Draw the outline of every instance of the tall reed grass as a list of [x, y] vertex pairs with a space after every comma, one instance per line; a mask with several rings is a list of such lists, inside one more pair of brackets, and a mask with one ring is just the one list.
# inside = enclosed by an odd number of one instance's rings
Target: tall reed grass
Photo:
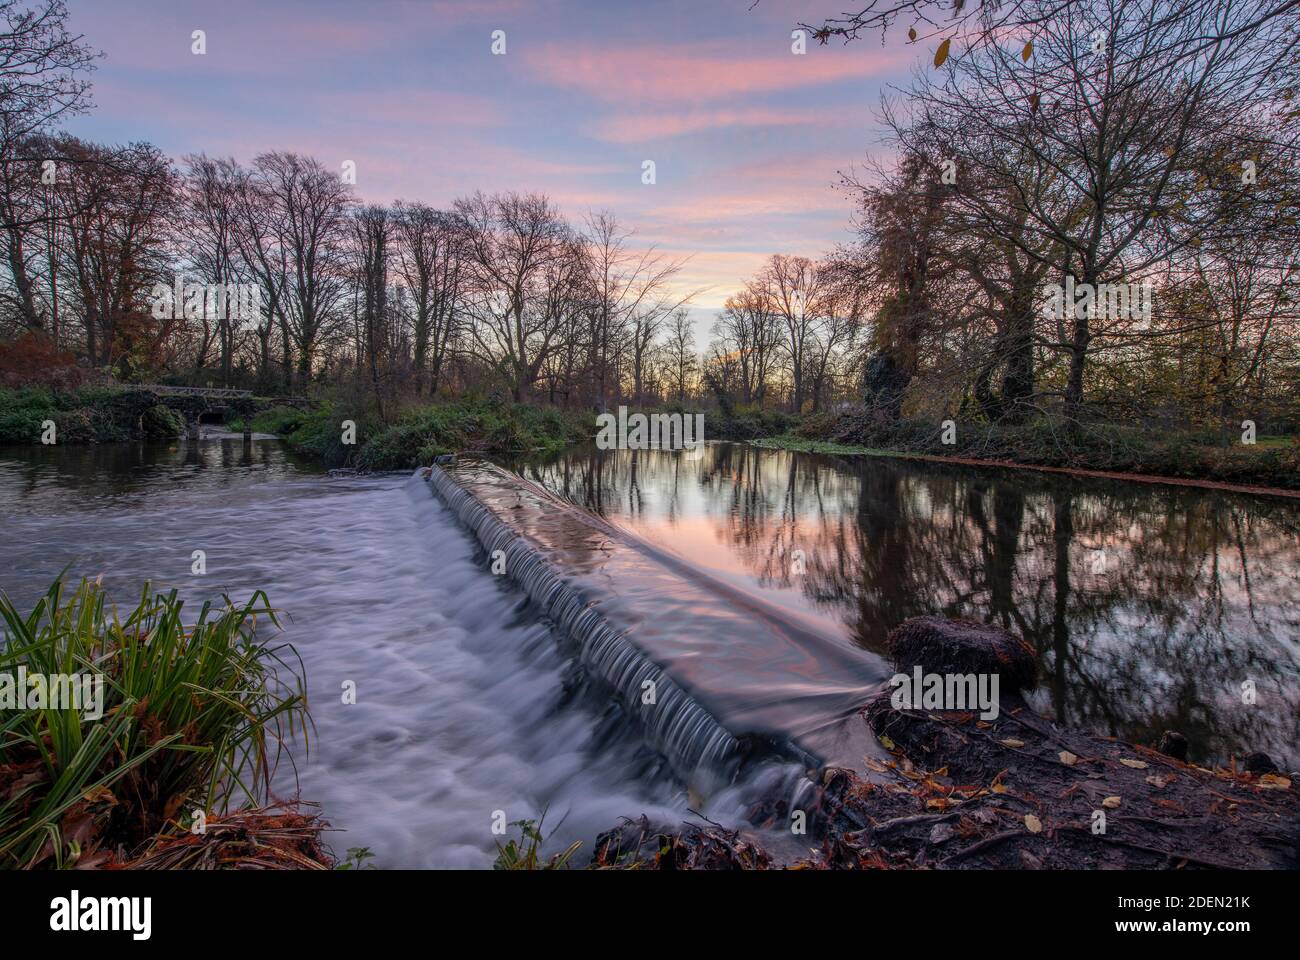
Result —
[[186, 626], [176, 591], [152, 595], [147, 582], [135, 607], [121, 617], [98, 581], [83, 580], [71, 590], [60, 578], [26, 615], [6, 597], [0, 598], [0, 674], [54, 675], [102, 675], [102, 717], [93, 720], [70, 705], [0, 709], [0, 868], [90, 866], [129, 855], [197, 810], [223, 814], [231, 803], [264, 802], [287, 735], [301, 732], [305, 746], [307, 718], [303, 664], [289, 643], [269, 644], [256, 638], [259, 622], [280, 626], [264, 592], [256, 592], [244, 605], [204, 603], [193, 622]]

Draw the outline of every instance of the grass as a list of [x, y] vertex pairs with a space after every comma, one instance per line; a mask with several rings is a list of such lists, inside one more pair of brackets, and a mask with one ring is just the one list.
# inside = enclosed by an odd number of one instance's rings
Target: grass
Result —
[[545, 840], [542, 830], [542, 820], [535, 821], [530, 819], [512, 821], [510, 825], [520, 828], [521, 836], [518, 841], [512, 838], [504, 844], [497, 843], [498, 854], [493, 865], [493, 870], [519, 870], [523, 871], [568, 869], [572, 858], [581, 846], [581, 841], [574, 841], [569, 847], [547, 859], [542, 859], [541, 850]]
[[203, 605], [192, 623], [185, 625], [177, 592], [151, 595], [147, 582], [136, 605], [120, 617], [98, 582], [83, 580], [71, 590], [60, 578], [26, 615], [7, 597], [0, 598], [4, 634], [0, 646], [0, 674], [102, 676], [102, 715], [96, 719], [68, 704], [23, 703], [0, 714], [0, 868], [95, 866], [112, 857], [115, 850], [135, 851], [198, 810], [220, 816], [232, 802], [265, 801], [284, 735], [308, 722], [301, 665], [290, 645], [270, 646], [256, 639], [258, 618], [279, 625], [264, 593], [258, 591], [245, 604]]
[[247, 425], [252, 432], [285, 436], [290, 435], [304, 426], [310, 418], [310, 412], [293, 407], [285, 406], [277, 406], [262, 411], [249, 418], [237, 418], [230, 421], [226, 428], [233, 432], [242, 432]]
[[975, 421], [956, 422], [954, 443], [944, 444], [943, 429], [938, 422], [915, 420], [877, 421], [860, 412], [806, 417], [793, 430], [757, 439], [760, 445], [817, 453], [891, 455], [915, 454], [1006, 461], [1025, 465], [1085, 469], [1300, 490], [1300, 439], [1271, 436], [1263, 437], [1255, 444], [1225, 443], [1221, 437], [1204, 431], [1179, 431], [1116, 423], [1079, 423], [1044, 417], [1017, 426]]

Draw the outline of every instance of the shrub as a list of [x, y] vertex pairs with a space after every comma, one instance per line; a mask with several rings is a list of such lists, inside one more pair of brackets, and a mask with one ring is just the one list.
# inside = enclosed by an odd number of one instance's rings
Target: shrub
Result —
[[158, 404], [146, 410], [141, 418], [141, 431], [144, 438], [149, 439], [169, 439], [182, 435], [185, 429], [185, 419], [180, 413], [162, 404]]

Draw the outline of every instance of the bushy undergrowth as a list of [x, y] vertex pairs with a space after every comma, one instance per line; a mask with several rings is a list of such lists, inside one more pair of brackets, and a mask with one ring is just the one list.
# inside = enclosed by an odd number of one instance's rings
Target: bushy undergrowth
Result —
[[[409, 469], [429, 463], [440, 454], [471, 451], [502, 455], [550, 452], [595, 435], [594, 417], [553, 409], [472, 397], [442, 401], [408, 410], [389, 426], [378, 423], [372, 416], [345, 403], [326, 404], [311, 412], [287, 438], [296, 449], [318, 457], [331, 466], [350, 466], [365, 470]], [[343, 443], [343, 423], [349, 419], [356, 425], [355, 444]]]
[[1101, 470], [1300, 489], [1300, 440], [1271, 438], [1254, 445], [1228, 443], [1205, 431], [1176, 432], [1133, 425], [1103, 423], [1077, 423], [1045, 417], [1017, 425], [965, 422], [956, 423], [955, 443], [945, 445], [943, 428], [938, 422], [902, 419], [894, 421], [873, 417], [864, 412], [804, 418], [788, 436], [797, 441], [822, 441], [850, 448], [1008, 461], [1031, 465]]
[[55, 422], [57, 443], [119, 442], [141, 439], [170, 439], [184, 432], [184, 417], [170, 408], [156, 402], [152, 394], [120, 388], [91, 387], [62, 391], [41, 387], [25, 387], [17, 390], [0, 389], [0, 444], [40, 444], [46, 420]]
[[705, 439], [743, 441], [780, 435], [792, 429], [800, 420], [794, 415], [777, 410], [760, 408], [756, 406], [736, 406], [728, 413], [705, 414]]
[[311, 417], [310, 413], [306, 410], [288, 406], [276, 406], [257, 413], [250, 418], [237, 418], [230, 421], [227, 427], [234, 432], [241, 432], [247, 424], [252, 432], [285, 436], [293, 433], [303, 427]]
[[[197, 810], [214, 815], [225, 811], [229, 800], [265, 800], [278, 753], [280, 736], [306, 721], [302, 667], [289, 645], [270, 646], [255, 637], [258, 618], [273, 625], [276, 619], [261, 591], [244, 604], [204, 605], [193, 622], [185, 625], [176, 591], [151, 596], [147, 583], [136, 606], [120, 618], [98, 583], [84, 580], [71, 590], [58, 580], [28, 614], [19, 611], [8, 598], [0, 599], [0, 696], [15, 700], [0, 712], [0, 868], [95, 866], [123, 851], [128, 854]], [[81, 701], [52, 703], [53, 677], [83, 676]], [[44, 677], [39, 701], [31, 677]], [[90, 695], [98, 676], [99, 696]]]

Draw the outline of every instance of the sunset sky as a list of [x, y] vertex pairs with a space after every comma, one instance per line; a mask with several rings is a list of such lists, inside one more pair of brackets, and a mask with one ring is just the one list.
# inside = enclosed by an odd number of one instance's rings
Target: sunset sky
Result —
[[[592, 209], [609, 208], [636, 231], [636, 241], [691, 260], [679, 282], [683, 289], [708, 288], [694, 303], [702, 342], [716, 307], [773, 252], [818, 256], [848, 236], [852, 202], [837, 186], [838, 176], [881, 149], [874, 113], [886, 85], [904, 83], [923, 50], [906, 44], [903, 30], [849, 45], [809, 43], [807, 56], [791, 54], [791, 28], [841, 12], [841, 1], [729, 0], [631, 3], [491, 0], [341, 0], [306, 2], [70, 0], [72, 26], [106, 54], [94, 76], [95, 111], [66, 125], [76, 135], [109, 142], [149, 140], [174, 156], [200, 151], [246, 160], [272, 148], [313, 154], [330, 168], [355, 160], [358, 193], [365, 200], [420, 199], [437, 206], [473, 190], [542, 190], [575, 222]], [[191, 54], [191, 32], [206, 31], [207, 55]], [[491, 33], [506, 31], [506, 55], [491, 54]], [[656, 163], [657, 184], [641, 184], [642, 161]]]

